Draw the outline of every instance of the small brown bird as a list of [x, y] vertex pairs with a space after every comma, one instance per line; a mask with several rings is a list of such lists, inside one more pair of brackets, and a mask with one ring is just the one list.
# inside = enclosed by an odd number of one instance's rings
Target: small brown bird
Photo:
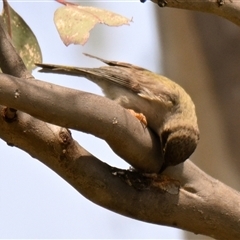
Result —
[[83, 68], [46, 64], [35, 64], [42, 68], [39, 72], [46, 72], [70, 75], [84, 77], [92, 81], [101, 87], [105, 96], [115, 101], [125, 108], [134, 110], [135, 114], [141, 121], [149, 126], [153, 131], [159, 135], [161, 143], [161, 150], [164, 157], [164, 162], [161, 170], [163, 170], [168, 166], [176, 165], [185, 161], [194, 151], [199, 140], [199, 132], [194, 104], [189, 96], [182, 87], [164, 76], [161, 76], [146, 69], [126, 63], [114, 61], [109, 61], [87, 54], [84, 55], [95, 58], [103, 62], [108, 65], [100, 68]]

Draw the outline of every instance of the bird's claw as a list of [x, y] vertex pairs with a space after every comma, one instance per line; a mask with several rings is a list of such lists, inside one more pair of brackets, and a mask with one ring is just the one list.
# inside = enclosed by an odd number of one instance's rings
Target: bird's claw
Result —
[[144, 114], [135, 112], [135, 111], [131, 109], [127, 109], [128, 111], [140, 121], [144, 127], [145, 129], [147, 126], [147, 120]]

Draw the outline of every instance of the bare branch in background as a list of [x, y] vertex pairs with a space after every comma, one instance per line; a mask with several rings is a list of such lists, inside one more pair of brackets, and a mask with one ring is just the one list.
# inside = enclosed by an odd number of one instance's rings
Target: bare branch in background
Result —
[[240, 26], [240, 2], [238, 1], [226, 0], [215, 0], [217, 1], [207, 0], [200, 1], [186, 0], [182, 1], [176, 0], [150, 0], [153, 2], [157, 4], [161, 7], [177, 8], [203, 12], [210, 13], [214, 14], [229, 20], [230, 21]]

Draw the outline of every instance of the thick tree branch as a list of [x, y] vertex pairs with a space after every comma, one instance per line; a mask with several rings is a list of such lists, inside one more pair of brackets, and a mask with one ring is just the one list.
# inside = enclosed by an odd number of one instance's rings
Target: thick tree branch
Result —
[[197, 11], [211, 13], [219, 16], [229, 20], [230, 21], [240, 26], [240, 3], [239, 1], [231, 0], [214, 0], [216, 1], [208, 0], [203, 0], [199, 1], [187, 0], [182, 1], [176, 0], [150, 0], [153, 2], [157, 4], [162, 7], [167, 7], [184, 9]]
[[[87, 198], [92, 201], [104, 207], [124, 215], [147, 222], [176, 227], [197, 233], [212, 236], [218, 239], [236, 239], [240, 233], [240, 224], [238, 220], [240, 217], [240, 194], [208, 176], [189, 161], [176, 167], [169, 168], [165, 171], [164, 175], [179, 182], [180, 186], [179, 195], [177, 192], [171, 193], [172, 184], [171, 181], [164, 191], [159, 182], [150, 176], [146, 178], [139, 173], [133, 172], [128, 172], [111, 167], [92, 156], [78, 145], [71, 137], [67, 130], [41, 121], [19, 111], [17, 121], [9, 123], [0, 118], [0, 137], [11, 145], [14, 145], [26, 151], [32, 156], [38, 159], [52, 169], [68, 182]], [[134, 184], [137, 179], [138, 185]]]

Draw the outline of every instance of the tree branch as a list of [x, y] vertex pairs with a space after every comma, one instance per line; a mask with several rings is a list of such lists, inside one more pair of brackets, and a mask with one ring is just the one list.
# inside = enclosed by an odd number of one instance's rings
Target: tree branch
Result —
[[218, 0], [214, 1], [210, 0], [204, 0], [198, 1], [186, 0], [182, 1], [176, 0], [150, 0], [153, 2], [157, 4], [162, 7], [167, 7], [183, 9], [210, 13], [214, 14], [229, 20], [230, 21], [240, 26], [240, 3], [239, 1], [229, 0]]
[[93, 134], [98, 137], [104, 139], [116, 153], [132, 165], [138, 169], [149, 172], [159, 172], [163, 161], [159, 153], [160, 144], [155, 135], [149, 130], [143, 127], [142, 124], [127, 111], [113, 101], [102, 97], [72, 89], [70, 89], [37, 80], [31, 81], [27, 79], [18, 79], [1, 73], [0, 78], [2, 90], [0, 96], [0, 104], [9, 106], [28, 113], [33, 116], [44, 121], [61, 126], [78, 130]]
[[132, 165], [145, 171], [156, 172], [161, 168], [162, 160], [158, 150], [159, 142], [157, 137], [147, 129], [143, 128], [141, 124], [125, 110], [113, 102], [105, 98], [39, 81], [28, 79], [29, 74], [25, 72], [22, 61], [16, 60], [13, 65], [11, 59], [15, 59], [16, 53], [11, 46], [9, 51], [3, 51], [10, 46], [0, 27], [0, 64], [3, 72], [22, 77], [18, 78], [4, 74], [0, 74], [0, 104], [9, 106], [18, 109], [16, 117], [10, 122], [5, 117], [5, 107], [0, 106], [1, 115], [0, 122], [0, 137], [10, 145], [19, 147], [48, 166], [74, 187], [88, 199], [106, 208], [129, 217], [152, 223], [171, 226], [214, 237], [218, 239], [237, 239], [240, 233], [240, 195], [232, 189], [208, 176], [188, 160], [183, 164], [169, 168], [161, 175], [153, 174], [145, 174], [117, 169], [102, 162], [94, 157], [80, 146], [71, 138], [71, 134], [67, 129], [50, 124], [51, 123], [91, 133], [106, 140], [115, 151]]
[[183, 164], [168, 169], [164, 172], [164, 176], [179, 182], [180, 186], [179, 193], [171, 191], [172, 185], [171, 180], [166, 189], [160, 187], [162, 182], [154, 179], [151, 175], [146, 176], [136, 172], [125, 171], [113, 168], [97, 159], [85, 150], [79, 146], [77, 142], [72, 139], [68, 131], [65, 129], [46, 123], [34, 118], [25, 113], [18, 111], [18, 120], [11, 123], [6, 122], [2, 117], [0, 120], [0, 136], [10, 145], [16, 146], [26, 151], [33, 157], [38, 159], [52, 169], [68, 182], [87, 198], [99, 205], [126, 216], [148, 222], [175, 227], [201, 234], [212, 236], [218, 239], [236, 239], [240, 233], [240, 224], [238, 220], [240, 217], [240, 194], [208, 176], [188, 160]]

